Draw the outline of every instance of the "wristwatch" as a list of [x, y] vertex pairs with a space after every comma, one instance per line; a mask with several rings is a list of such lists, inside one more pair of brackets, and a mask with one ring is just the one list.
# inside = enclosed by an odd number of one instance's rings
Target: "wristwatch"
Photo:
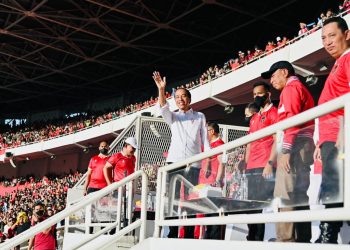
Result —
[[272, 166], [274, 165], [274, 162], [271, 160], [269, 160], [268, 163], [271, 167]]
[[290, 149], [282, 148], [282, 151], [280, 151], [284, 154], [290, 154], [291, 152], [291, 150]]

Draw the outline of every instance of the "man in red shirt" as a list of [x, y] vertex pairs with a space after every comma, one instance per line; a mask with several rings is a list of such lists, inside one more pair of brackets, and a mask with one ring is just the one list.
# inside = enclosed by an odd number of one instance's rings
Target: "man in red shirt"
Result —
[[[135, 170], [136, 159], [134, 155], [135, 152], [138, 147], [135, 137], [128, 137], [124, 142], [123, 147], [121, 151], [111, 156], [104, 166], [103, 171], [107, 183], [109, 186], [112, 182], [112, 174], [113, 176], [113, 182], [117, 182], [121, 180], [125, 177], [133, 173]], [[113, 173], [111, 172], [113, 168]]]
[[84, 195], [97, 191], [107, 186], [107, 183], [103, 173], [103, 169], [110, 157], [108, 156], [108, 152], [109, 148], [108, 144], [106, 141], [102, 141], [99, 145], [99, 154], [95, 156], [92, 157], [89, 163], [86, 179], [84, 186]]
[[[55, 225], [54, 225], [39, 233], [33, 238], [30, 239], [28, 245], [28, 250], [55, 250], [56, 248], [56, 234]], [[41, 201], [37, 201], [34, 205], [33, 215], [32, 222], [32, 226], [33, 226], [45, 220], [46, 219], [45, 208], [44, 204]]]
[[[324, 21], [322, 32], [322, 41], [325, 49], [336, 61], [326, 81], [320, 97], [318, 104], [322, 104], [350, 92], [350, 33], [346, 21], [340, 17], [333, 17]], [[322, 160], [323, 170], [322, 169], [321, 198], [326, 207], [338, 207], [343, 205], [338, 202], [342, 197], [339, 197], [339, 186], [340, 182], [339, 171], [342, 166], [337, 165], [338, 152], [340, 143], [343, 139], [340, 133], [341, 121], [345, 111], [341, 109], [326, 115], [319, 118], [319, 141], [314, 154], [314, 160]], [[329, 221], [322, 221], [320, 225], [320, 236], [316, 242], [321, 243], [337, 243], [338, 235], [343, 222]], [[339, 204], [334, 204], [336, 202]]]
[[[275, 171], [273, 168], [276, 156], [275, 155], [275, 141], [273, 136], [269, 136], [253, 142], [247, 145], [245, 157], [245, 162], [247, 163], [246, 170], [248, 181], [248, 200], [256, 200], [263, 201], [272, 200], [273, 196], [274, 184], [271, 180]], [[271, 102], [271, 97], [270, 86], [264, 82], [258, 82], [254, 84], [253, 90], [254, 102], [259, 109], [259, 111], [253, 115], [250, 121], [250, 126], [249, 133], [252, 133], [271, 125], [277, 121], [277, 109]], [[265, 230], [265, 224], [248, 224], [249, 233], [248, 233], [247, 240], [256, 241], [263, 241]]]
[[[278, 155], [277, 162], [276, 179], [274, 193], [274, 198], [280, 198], [284, 207], [279, 211], [287, 211], [305, 209], [309, 208], [308, 203], [309, 199], [307, 195], [307, 191], [309, 187], [310, 181], [309, 177], [310, 173], [310, 166], [313, 162], [312, 153], [315, 147], [313, 141], [314, 121], [309, 121], [304, 124], [284, 130], [281, 152]], [[280, 102], [278, 108], [278, 121], [282, 121], [307, 110], [314, 107], [314, 102], [310, 93], [295, 75], [294, 67], [288, 61], [280, 61], [273, 64], [268, 71], [261, 74], [262, 78], [269, 79], [273, 87], [281, 92], [280, 97]], [[303, 223], [276, 223], [276, 231], [277, 241], [301, 242], [305, 242], [309, 243], [311, 239], [311, 222], [305, 222]]]
[[[199, 174], [199, 181], [197, 182], [204, 184], [210, 184], [214, 186], [220, 187], [222, 183], [223, 173], [223, 166], [221, 160], [221, 158], [216, 155], [207, 160], [204, 161]], [[219, 136], [219, 125], [213, 122], [208, 122], [207, 125], [208, 135], [208, 139], [210, 143], [210, 148], [214, 148], [224, 144], [224, 142]]]

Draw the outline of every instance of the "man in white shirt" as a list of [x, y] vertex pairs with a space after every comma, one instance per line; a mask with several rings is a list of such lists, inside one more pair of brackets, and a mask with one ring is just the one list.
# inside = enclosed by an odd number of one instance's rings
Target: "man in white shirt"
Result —
[[[158, 102], [157, 106], [166, 123], [170, 126], [172, 135], [170, 147], [168, 151], [167, 163], [172, 163], [180, 161], [202, 152], [202, 146], [204, 147], [204, 151], [210, 150], [207, 134], [206, 120], [204, 114], [199, 112], [193, 111], [190, 106], [191, 100], [191, 95], [190, 91], [184, 88], [179, 88], [175, 91], [175, 95], [174, 97], [176, 106], [178, 107], [178, 112], [170, 111], [168, 101], [167, 103], [165, 94], [166, 82], [166, 78], [161, 76], [159, 72], [153, 72], [153, 78], [157, 86], [159, 94]], [[185, 178], [189, 180], [194, 185], [198, 185], [198, 180], [200, 168], [199, 162], [198, 165], [194, 164], [192, 165], [186, 174]], [[175, 227], [171, 227], [168, 237], [177, 237], [177, 230], [174, 230]], [[185, 238], [193, 237], [192, 229], [188, 230], [185, 230]]]

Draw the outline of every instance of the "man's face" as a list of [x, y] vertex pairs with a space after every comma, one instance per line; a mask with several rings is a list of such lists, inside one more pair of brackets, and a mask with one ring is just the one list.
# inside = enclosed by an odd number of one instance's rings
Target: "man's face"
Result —
[[190, 101], [191, 101], [189, 97], [184, 89], [178, 89], [175, 93], [175, 102], [180, 111], [188, 111], [190, 108]]
[[212, 127], [208, 126], [207, 130], [208, 140], [211, 141], [215, 133], [214, 129]]
[[253, 90], [253, 98], [255, 98], [257, 96], [263, 96], [269, 93], [265, 90], [264, 86], [256, 86]]
[[109, 148], [106, 142], [101, 142], [99, 146], [99, 150], [101, 150], [105, 148], [108, 150]]
[[278, 69], [273, 73], [271, 77], [270, 82], [274, 88], [280, 91], [284, 88], [287, 82], [288, 78], [288, 70], [284, 69]]
[[333, 22], [332, 23], [326, 24], [322, 29], [322, 42], [325, 49], [332, 57], [336, 59], [338, 58], [350, 47], [349, 44], [350, 39], [349, 30], [342, 32], [337, 23]]
[[136, 149], [134, 148], [129, 144], [127, 144], [125, 148], [125, 152], [127, 156], [131, 156], [134, 155]]

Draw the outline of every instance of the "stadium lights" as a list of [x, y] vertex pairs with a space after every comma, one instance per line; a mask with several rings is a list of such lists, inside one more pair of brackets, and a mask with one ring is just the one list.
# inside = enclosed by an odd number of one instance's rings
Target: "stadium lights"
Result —
[[321, 68], [320, 66], [319, 71], [321, 71], [322, 72], [327, 70], [329, 68], [327, 66], [323, 64], [322, 66], [321, 64]]
[[42, 152], [49, 156], [51, 160], [52, 158], [52, 160], [56, 159], [56, 155], [54, 155], [54, 154], [44, 150]]
[[90, 144], [89, 147], [88, 147], [87, 147], [83, 145], [78, 143], [73, 143], [76, 145], [81, 148], [82, 148], [84, 153], [88, 153], [89, 152], [89, 148], [90, 146], [91, 148]]
[[220, 99], [216, 97], [211, 96], [210, 98], [222, 106], [224, 106], [224, 112], [227, 114], [229, 114], [233, 112], [234, 108], [234, 106], [230, 103], [221, 99]]

